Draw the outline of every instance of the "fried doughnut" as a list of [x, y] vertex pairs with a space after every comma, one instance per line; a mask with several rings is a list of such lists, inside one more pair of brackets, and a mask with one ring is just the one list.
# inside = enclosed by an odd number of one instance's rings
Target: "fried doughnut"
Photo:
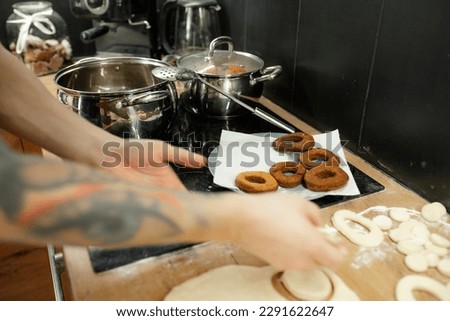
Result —
[[312, 136], [302, 132], [296, 132], [291, 134], [285, 135], [278, 138], [272, 143], [273, 148], [280, 152], [302, 152], [306, 151], [314, 146], [315, 142]]
[[245, 171], [247, 172], [242, 172], [236, 176], [235, 181], [236, 186], [241, 190], [248, 193], [258, 193], [274, 191], [278, 190], [278, 184], [276, 180], [273, 176], [268, 173], [261, 171]]
[[301, 154], [299, 158], [300, 162], [308, 169], [316, 167], [324, 163], [328, 166], [338, 166], [340, 162], [340, 158], [329, 150], [321, 148], [313, 148]]
[[[302, 183], [303, 177], [306, 171], [302, 164], [294, 162], [279, 162], [275, 164], [270, 168], [270, 173], [276, 180], [281, 187], [290, 188], [298, 186]], [[290, 173], [293, 175], [285, 175], [285, 173]]]
[[346, 185], [349, 179], [348, 175], [343, 169], [338, 166], [327, 166], [326, 164], [322, 164], [306, 172], [304, 176], [304, 181], [307, 188], [313, 191], [329, 191], [338, 189]]

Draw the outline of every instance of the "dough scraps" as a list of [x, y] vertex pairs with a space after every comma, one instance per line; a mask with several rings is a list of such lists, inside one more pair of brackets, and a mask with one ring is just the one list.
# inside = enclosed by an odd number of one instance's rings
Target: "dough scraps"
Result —
[[440, 259], [438, 255], [436, 253], [425, 251], [425, 254], [424, 254], [427, 260], [428, 264], [429, 267], [432, 268], [437, 267], [437, 266], [441, 260]]
[[[272, 283], [272, 277], [278, 273], [273, 267], [269, 266], [260, 267], [240, 265], [226, 265], [208, 271], [198, 276], [188, 280], [173, 288], [167, 295], [164, 300], [169, 301], [272, 301], [286, 301], [287, 299], [276, 290]], [[350, 289], [346, 285], [334, 272], [323, 269], [333, 284], [333, 293], [330, 300], [336, 300], [340, 301], [349, 300], [359, 300], [358, 296]], [[301, 285], [288, 284], [290, 288], [296, 288], [299, 292]]]
[[420, 273], [421, 272], [425, 272], [428, 268], [428, 261], [424, 253], [416, 252], [406, 255], [405, 260], [406, 261], [404, 261], [407, 268], [414, 272]]
[[389, 212], [389, 216], [394, 220], [398, 222], [402, 222], [407, 221], [410, 219], [410, 215], [407, 208], [391, 208]]
[[446, 248], [450, 247], [450, 240], [439, 234], [435, 233], [431, 233], [429, 238], [435, 245]]
[[425, 249], [436, 254], [441, 257], [445, 256], [448, 252], [448, 249], [444, 247], [441, 247], [436, 245], [432, 242], [431, 241], [427, 241], [425, 244]]
[[423, 247], [422, 243], [414, 239], [406, 239], [408, 240], [403, 240], [398, 242], [397, 246], [397, 250], [401, 253], [405, 255], [415, 252], [419, 252], [418, 251], [423, 249]]
[[439, 220], [442, 217], [447, 214], [447, 211], [443, 204], [442, 204], [438, 202], [432, 202], [434, 203], [427, 204], [422, 207], [421, 212], [423, 218], [430, 222], [434, 222]]
[[[389, 238], [393, 241], [397, 243], [403, 240], [408, 240], [413, 238], [416, 239], [423, 239], [423, 235], [430, 234], [425, 224], [421, 222], [413, 220], [409, 220], [401, 223], [397, 228], [389, 231]], [[420, 236], [418, 238], [415, 234]]]
[[392, 219], [385, 215], [378, 215], [374, 217], [373, 216], [372, 220], [380, 229], [385, 231], [391, 229], [393, 224]]
[[438, 263], [437, 267], [438, 271], [442, 274], [448, 277], [450, 277], [450, 259], [443, 259]]

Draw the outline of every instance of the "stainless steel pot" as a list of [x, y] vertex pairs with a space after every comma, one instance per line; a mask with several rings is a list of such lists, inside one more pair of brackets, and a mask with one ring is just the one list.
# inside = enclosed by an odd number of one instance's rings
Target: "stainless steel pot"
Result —
[[118, 136], [138, 138], [163, 138], [170, 125], [177, 108], [177, 95], [175, 85], [171, 82], [158, 79], [152, 75], [152, 69], [158, 67], [169, 66], [165, 63], [156, 59], [133, 57], [108, 57], [106, 58], [88, 58], [80, 61], [59, 71], [54, 78], [57, 88], [57, 95], [60, 101], [68, 105], [82, 117], [94, 124]]
[[[193, 71], [204, 80], [222, 89], [237, 98], [241, 98], [244, 96], [255, 98], [261, 97], [263, 90], [263, 82], [275, 79], [282, 73], [282, 67], [278, 65], [264, 68], [264, 61], [260, 58], [252, 54], [244, 52], [234, 51], [234, 45], [232, 39], [224, 36], [216, 38], [210, 43], [209, 50], [204, 52], [188, 55], [180, 58], [177, 62], [178, 67], [188, 69]], [[196, 78], [185, 86], [191, 97], [191, 101], [186, 107], [193, 113], [216, 118], [226, 119], [248, 113], [248, 111], [228, 98], [203, 83]], [[218, 50], [217, 47], [223, 44], [228, 45], [228, 50]]]

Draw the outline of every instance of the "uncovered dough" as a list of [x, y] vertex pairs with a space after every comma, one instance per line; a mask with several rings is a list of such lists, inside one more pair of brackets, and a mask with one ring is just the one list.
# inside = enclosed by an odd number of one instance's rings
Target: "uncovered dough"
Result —
[[432, 202], [434, 203], [427, 204], [422, 207], [421, 211], [422, 217], [428, 221], [433, 222], [437, 221], [447, 213], [446, 209], [443, 204], [442, 204], [438, 202]]
[[440, 259], [438, 255], [432, 252], [427, 252], [426, 250], [425, 254], [424, 254], [427, 260], [428, 266], [432, 268], [437, 267], [440, 261]]
[[382, 215], [378, 215], [374, 217], [373, 216], [372, 220], [380, 229], [385, 231], [391, 229], [391, 228], [393, 224], [392, 220], [388, 216]]
[[415, 226], [411, 231], [412, 238], [423, 245], [427, 242], [429, 241], [429, 239], [430, 231], [425, 227], [419, 226]]
[[443, 259], [438, 263], [437, 267], [438, 271], [444, 275], [448, 277], [450, 277], [450, 259]]
[[225, 266], [210, 270], [175, 287], [165, 298], [166, 301], [257, 301], [286, 300], [286, 298], [276, 291], [272, 285], [272, 276], [277, 272], [270, 266], [261, 267], [237, 265], [227, 265]]
[[[421, 222], [413, 220], [409, 220], [401, 223], [397, 228], [389, 231], [389, 238], [393, 241], [397, 243], [404, 240], [408, 240], [413, 238], [417, 240], [422, 240], [423, 245], [427, 239], [423, 239], [424, 235], [428, 235], [429, 233], [428, 229], [427, 229], [426, 225]], [[419, 237], [416, 236], [419, 235]]]
[[425, 244], [425, 249], [436, 254], [441, 257], [445, 256], [446, 255], [448, 251], [447, 248], [438, 246], [434, 244], [430, 241], [427, 241]]
[[[283, 301], [288, 300], [276, 290], [272, 284], [272, 278], [278, 272], [270, 266], [259, 267], [239, 265], [227, 265], [210, 270], [175, 287], [168, 293], [164, 300], [169, 301], [268, 301], [272, 300]], [[358, 296], [350, 289], [346, 285], [335, 273], [327, 269], [322, 269], [328, 279], [332, 284], [333, 292], [329, 300], [343, 301], [346, 300], [359, 300]], [[286, 281], [290, 289], [295, 289], [296, 292], [301, 292], [302, 284], [294, 284], [295, 280]], [[310, 289], [319, 288], [312, 285], [318, 280], [309, 280], [310, 284]], [[307, 296], [317, 296], [317, 294], [310, 293], [306, 293]]]
[[315, 269], [313, 270], [287, 270], [282, 274], [281, 281], [287, 290], [298, 299], [316, 301], [327, 300], [333, 292], [333, 287], [331, 281], [325, 272], [319, 269]]
[[423, 249], [423, 247], [422, 243], [417, 241], [414, 239], [409, 239], [407, 240], [403, 240], [397, 243], [397, 250], [401, 253], [406, 255], [414, 252], [418, 252], [418, 251]]
[[416, 290], [420, 290], [428, 292], [433, 295], [440, 300], [445, 301], [450, 301], [450, 292], [447, 287], [443, 284], [436, 280], [426, 276], [414, 275], [408, 275], [399, 280], [396, 286], [395, 293], [396, 299], [399, 301], [415, 301], [414, 292]]
[[[323, 267], [323, 271], [328, 277], [331, 281], [333, 287], [333, 291], [332, 295], [329, 299], [329, 301], [357, 301], [360, 299], [359, 298], [356, 293], [351, 290], [342, 280], [338, 275], [331, 270], [324, 268]], [[296, 285], [299, 286], [301, 285]]]
[[446, 248], [450, 247], [450, 241], [444, 237], [436, 233], [431, 233], [430, 235], [430, 239], [432, 243], [438, 246]]
[[[345, 236], [352, 242], [358, 245], [368, 247], [376, 247], [381, 244], [384, 238], [383, 233], [379, 227], [371, 220], [348, 210], [340, 210], [335, 212], [331, 219], [334, 226]], [[352, 221], [359, 224], [365, 228], [369, 231], [368, 233], [354, 229], [349, 226], [346, 221]]]
[[424, 253], [415, 252], [410, 254], [406, 255], [405, 259], [405, 263], [406, 267], [410, 269], [411, 271], [419, 273], [421, 272], [425, 272], [428, 268], [428, 262], [426, 257]]
[[394, 220], [398, 222], [402, 222], [406, 221], [410, 219], [410, 215], [407, 208], [392, 208], [389, 212], [389, 216]]

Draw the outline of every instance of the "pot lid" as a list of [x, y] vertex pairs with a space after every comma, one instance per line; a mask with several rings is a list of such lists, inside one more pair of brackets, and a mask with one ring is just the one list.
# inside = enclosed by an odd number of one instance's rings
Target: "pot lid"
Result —
[[217, 10], [220, 10], [220, 6], [219, 6], [217, 1], [215, 0], [178, 0], [177, 4], [183, 7], [195, 7], [206, 6], [204, 7], [211, 6], [217, 6]]
[[[198, 74], [207, 76], [230, 77], [238, 76], [250, 73], [262, 69], [264, 65], [264, 61], [260, 58], [252, 54], [244, 52], [234, 51], [232, 39], [229, 37], [218, 37], [211, 42], [208, 51], [191, 54], [183, 57], [178, 60], [178, 66], [184, 68], [194, 71]], [[222, 44], [228, 44], [228, 50], [216, 50], [215, 48]]]

